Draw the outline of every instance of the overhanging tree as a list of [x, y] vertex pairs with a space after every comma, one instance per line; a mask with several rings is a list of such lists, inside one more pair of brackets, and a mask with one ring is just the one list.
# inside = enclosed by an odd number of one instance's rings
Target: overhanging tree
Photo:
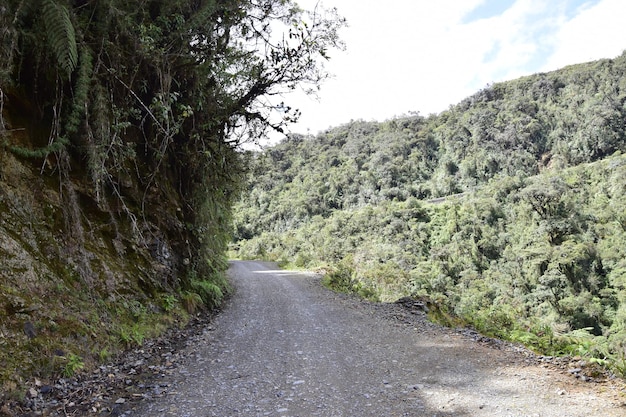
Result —
[[[172, 1], [82, 0], [8, 0], [0, 9], [1, 38], [0, 92], [3, 102], [22, 103], [30, 121], [48, 127], [45, 134], [33, 135], [31, 146], [4, 146], [22, 157], [45, 158], [60, 174], [60, 183], [67, 183], [72, 167], [86, 165], [92, 196], [102, 211], [114, 212], [113, 206], [120, 207], [121, 216], [129, 220], [138, 236], [145, 232], [143, 219], [152, 219], [180, 255], [179, 266], [187, 265], [186, 279], [172, 278], [172, 282], [150, 282], [149, 286], [172, 285], [189, 286], [191, 276], [211, 274], [223, 267], [222, 255], [228, 238], [230, 205], [243, 168], [236, 149], [242, 142], [259, 140], [268, 129], [280, 130], [298, 117], [298, 112], [281, 101], [281, 94], [300, 87], [315, 89], [328, 76], [323, 65], [330, 50], [343, 48], [337, 33], [346, 22], [333, 10], [302, 11], [292, 0], [178, 0]], [[179, 222], [160, 219], [153, 207], [174, 198]], [[80, 222], [79, 218], [70, 218], [68, 224]]]

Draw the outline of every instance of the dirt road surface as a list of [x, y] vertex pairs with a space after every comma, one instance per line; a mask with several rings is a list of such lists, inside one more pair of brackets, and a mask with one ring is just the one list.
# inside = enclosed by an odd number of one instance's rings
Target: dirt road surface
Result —
[[138, 403], [124, 414], [132, 416], [222, 417], [231, 416], [335, 417], [344, 416], [559, 416], [626, 416], [626, 393], [619, 381], [585, 382], [573, 370], [560, 370], [539, 361], [523, 349], [504, 344], [480, 342], [464, 333], [429, 323], [422, 313], [412, 312], [399, 305], [370, 303], [326, 290], [313, 274], [282, 271], [270, 263], [236, 261], [232, 263], [229, 273], [237, 292], [210, 328], [185, 349], [183, 362], [173, 374], [162, 377], [159, 393]]

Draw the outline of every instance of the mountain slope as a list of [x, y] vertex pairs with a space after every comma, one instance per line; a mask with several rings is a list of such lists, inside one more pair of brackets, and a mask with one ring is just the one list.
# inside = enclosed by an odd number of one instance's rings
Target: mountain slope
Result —
[[355, 121], [329, 130], [314, 137], [294, 135], [263, 153], [252, 156], [249, 189], [238, 215], [245, 217], [238, 223], [238, 238], [249, 238], [264, 230], [276, 230], [288, 228], [316, 215], [326, 216], [333, 210], [355, 207], [387, 200], [403, 201], [410, 197], [423, 199], [463, 192], [502, 176], [530, 176], [547, 167], [560, 168], [603, 158], [618, 150], [626, 151], [626, 55], [617, 58], [572, 66], [554, 72], [535, 75], [487, 87], [437, 116], [414, 116], [382, 122]]
[[517, 340], [549, 353], [577, 352], [611, 362], [625, 373], [626, 319], [625, 252], [626, 244], [626, 220], [623, 209], [626, 190], [624, 113], [626, 69], [626, 57], [583, 64], [490, 86], [442, 114], [425, 118], [414, 116], [380, 123], [356, 121], [309, 138], [294, 137], [260, 154], [249, 155], [252, 171], [249, 191], [234, 212], [239, 256], [280, 260], [304, 267], [323, 266], [329, 270], [328, 284], [388, 301], [409, 295], [426, 300], [435, 319], [468, 323], [487, 333]]

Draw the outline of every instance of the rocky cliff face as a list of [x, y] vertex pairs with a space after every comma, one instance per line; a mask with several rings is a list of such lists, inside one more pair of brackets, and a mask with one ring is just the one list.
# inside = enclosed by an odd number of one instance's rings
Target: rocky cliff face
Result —
[[[154, 185], [141, 193], [134, 178], [120, 179], [119, 190], [109, 190], [108, 195], [99, 195], [85, 173], [80, 171], [80, 161], [69, 162], [74, 156], [66, 150], [41, 158], [21, 157], [10, 151], [10, 147], [30, 147], [41, 140], [41, 134], [25, 112], [8, 102], [3, 103], [0, 155], [0, 395], [14, 391], [34, 377], [44, 378], [73, 373], [111, 355], [121, 347], [138, 344], [166, 325], [185, 320], [185, 314], [174, 301], [180, 267], [189, 260], [184, 259], [185, 233], [181, 210], [167, 184]], [[136, 213], [147, 213], [141, 205], [150, 205], [149, 216]]]

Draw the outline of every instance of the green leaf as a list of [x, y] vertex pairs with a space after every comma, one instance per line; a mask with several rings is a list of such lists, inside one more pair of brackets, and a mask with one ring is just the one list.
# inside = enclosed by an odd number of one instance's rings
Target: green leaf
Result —
[[49, 47], [53, 53], [60, 67], [65, 71], [68, 76], [73, 72], [77, 65], [78, 61], [78, 54], [75, 30], [70, 18], [69, 10], [63, 5], [58, 3], [53, 0], [42, 0], [41, 16], [43, 20], [46, 31], [47, 41]]

